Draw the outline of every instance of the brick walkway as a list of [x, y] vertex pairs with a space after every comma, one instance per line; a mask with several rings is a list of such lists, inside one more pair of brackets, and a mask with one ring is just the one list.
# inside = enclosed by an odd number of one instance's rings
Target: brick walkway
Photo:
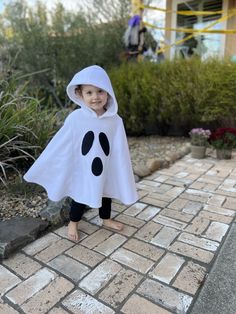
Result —
[[89, 210], [80, 226], [80, 241], [77, 245], [67, 239], [66, 227], [59, 228], [25, 247], [0, 265], [0, 314], [24, 313], [35, 314], [39, 313], [60, 314], [68, 313], [101, 314], [121, 313], [130, 314], [142, 314], [189, 313], [207, 274], [210, 270], [233, 221], [236, 210], [236, 170], [235, 159], [227, 161], [218, 161], [211, 157], [201, 160], [191, 159], [189, 155], [168, 168], [158, 171], [138, 183], [140, 200], [130, 208], [114, 202], [113, 213], [115, 219], [125, 224], [124, 230], [119, 233], [99, 227], [98, 210]]

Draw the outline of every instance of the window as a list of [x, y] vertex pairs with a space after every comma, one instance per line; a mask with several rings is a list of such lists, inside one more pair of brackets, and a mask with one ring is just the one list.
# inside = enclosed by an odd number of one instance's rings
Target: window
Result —
[[[199, 55], [203, 59], [207, 58], [211, 56], [218, 56], [221, 54], [222, 46], [222, 40], [225, 35], [221, 34], [207, 33], [197, 34], [195, 33], [193, 37], [177, 46], [175, 50], [175, 55], [181, 55], [184, 57], [189, 57], [195, 54]], [[215, 21], [221, 18], [221, 14], [216, 13], [212, 15], [189, 15], [191, 16], [183, 15], [177, 15], [176, 20], [176, 28], [184, 28], [201, 29], [205, 28]], [[211, 1], [207, 0], [193, 1], [185, 1], [185, 2], [176, 0], [176, 10], [179, 11], [187, 10], [190, 11], [219, 11], [223, 10], [223, 0]], [[185, 33], [176, 32], [174, 40], [175, 42], [191, 34]], [[218, 23], [209, 29], [223, 29], [224, 27], [223, 23]]]

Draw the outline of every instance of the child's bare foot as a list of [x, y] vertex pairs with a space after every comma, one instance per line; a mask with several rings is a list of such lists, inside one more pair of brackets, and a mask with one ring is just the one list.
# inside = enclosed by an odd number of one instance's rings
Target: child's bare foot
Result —
[[68, 235], [69, 239], [75, 242], [78, 242], [79, 238], [78, 231], [78, 222], [76, 222], [70, 221], [68, 225]]
[[123, 224], [114, 220], [110, 219], [103, 219], [103, 226], [104, 226], [108, 228], [120, 231], [123, 229]]

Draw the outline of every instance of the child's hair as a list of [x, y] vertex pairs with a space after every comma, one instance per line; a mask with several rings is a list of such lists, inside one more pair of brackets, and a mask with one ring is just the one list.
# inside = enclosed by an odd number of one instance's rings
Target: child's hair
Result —
[[81, 95], [82, 93], [82, 86], [81, 85], [77, 85], [75, 89], [75, 94], [77, 94]]

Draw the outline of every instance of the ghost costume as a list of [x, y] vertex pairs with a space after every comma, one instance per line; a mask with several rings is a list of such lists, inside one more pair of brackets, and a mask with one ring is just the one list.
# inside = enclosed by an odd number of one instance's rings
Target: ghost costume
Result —
[[[58, 201], [68, 196], [77, 202], [96, 208], [101, 206], [102, 197], [118, 199], [123, 203], [127, 205], [134, 203], [138, 198], [131, 163], [127, 141], [122, 119], [117, 113], [118, 109], [117, 103], [110, 80], [106, 72], [100, 66], [91, 66], [82, 70], [75, 75], [67, 87], [67, 94], [72, 101], [81, 107], [68, 115], [62, 127], [55, 135], [39, 157], [24, 176], [25, 181], [36, 183], [44, 187], [48, 194], [49, 199], [53, 201]], [[93, 85], [106, 91], [110, 96], [107, 104], [105, 113], [100, 116], [85, 104], [82, 99], [75, 94], [75, 88], [79, 85]]]

